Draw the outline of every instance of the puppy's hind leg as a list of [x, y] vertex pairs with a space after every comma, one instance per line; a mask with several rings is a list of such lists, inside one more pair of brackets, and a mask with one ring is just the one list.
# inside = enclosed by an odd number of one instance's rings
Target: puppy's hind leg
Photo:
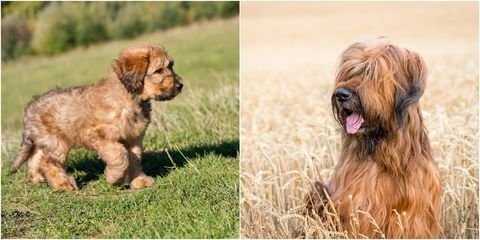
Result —
[[27, 174], [30, 181], [35, 184], [39, 183], [46, 182], [46, 180], [41, 171], [40, 166], [40, 161], [43, 155], [43, 151], [37, 147], [35, 147], [31, 156], [28, 160], [28, 172]]
[[43, 173], [52, 187], [56, 189], [69, 190], [71, 191], [78, 190], [75, 180], [72, 176], [67, 175], [65, 168], [65, 164], [68, 151], [49, 151], [45, 148], [41, 157], [40, 158], [40, 168]]
[[40, 159], [44, 152], [35, 145], [33, 140], [24, 133], [23, 140], [16, 158], [12, 166], [11, 171], [14, 174], [26, 160], [28, 163], [28, 168], [27, 177], [32, 183], [37, 184], [35, 183], [45, 182], [45, 179], [42, 174], [40, 168]]

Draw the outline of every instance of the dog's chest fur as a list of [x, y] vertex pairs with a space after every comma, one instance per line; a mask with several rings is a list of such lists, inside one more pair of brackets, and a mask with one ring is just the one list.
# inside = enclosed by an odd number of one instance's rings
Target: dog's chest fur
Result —
[[104, 139], [123, 142], [131, 142], [144, 134], [150, 121], [151, 103], [147, 101], [146, 102], [124, 101], [122, 102], [117, 102], [109, 107], [108, 110], [104, 109], [100, 109], [95, 112], [93, 125], [94, 125], [93, 137], [98, 137]]
[[[119, 125], [123, 130], [124, 135], [119, 137], [121, 140], [125, 140], [134, 139], [143, 134], [146, 130], [150, 121], [150, 116], [151, 106], [150, 102], [142, 102], [141, 104], [134, 107], [128, 108], [124, 108], [121, 112], [119, 119]], [[118, 132], [122, 133], [122, 131]]]
[[[331, 198], [336, 207], [336, 211], [346, 222], [350, 221], [352, 216], [356, 217], [360, 224], [356, 227], [359, 233], [380, 238], [376, 231], [377, 226], [387, 236], [403, 236], [393, 232], [399, 216], [402, 216], [402, 226], [417, 231], [412, 235], [404, 235], [403, 237], [418, 236], [414, 234], [424, 234], [422, 229], [435, 229], [435, 215], [438, 210], [440, 189], [439, 182], [439, 174], [435, 163], [428, 154], [412, 154], [415, 150], [410, 150], [410, 145], [405, 144], [402, 137], [393, 143], [387, 144], [395, 146], [394, 151], [380, 151], [385, 154], [369, 155], [363, 155], [356, 142], [346, 143], [342, 151], [340, 159], [328, 183], [329, 188], [332, 193]], [[369, 215], [353, 214], [358, 210], [369, 213]], [[375, 220], [375, 224], [370, 223], [369, 216]], [[381, 142], [377, 148], [381, 148], [385, 142]], [[409, 159], [409, 165], [401, 164]], [[417, 222], [410, 219], [419, 219]]]

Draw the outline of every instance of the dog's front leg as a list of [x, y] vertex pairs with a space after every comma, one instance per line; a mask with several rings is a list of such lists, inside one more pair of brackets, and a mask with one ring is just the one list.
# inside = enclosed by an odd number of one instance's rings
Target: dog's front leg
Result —
[[316, 181], [311, 188], [304, 198], [305, 207], [305, 211], [304, 214], [309, 216], [318, 215], [323, 218], [323, 215], [324, 209], [328, 207], [329, 203], [329, 197], [331, 193], [328, 187], [322, 182]]
[[97, 150], [100, 156], [106, 164], [105, 174], [107, 182], [113, 185], [118, 185], [124, 182], [125, 177], [126, 177], [129, 164], [128, 152], [124, 145], [118, 142], [111, 142], [103, 141], [98, 144]]
[[142, 143], [143, 137], [140, 137], [134, 141], [131, 145], [127, 146], [129, 154], [130, 165], [129, 168], [129, 177], [128, 181], [130, 182], [130, 187], [133, 189], [138, 189], [155, 185], [155, 179], [151, 177], [146, 175], [143, 171], [141, 160], [143, 150]]

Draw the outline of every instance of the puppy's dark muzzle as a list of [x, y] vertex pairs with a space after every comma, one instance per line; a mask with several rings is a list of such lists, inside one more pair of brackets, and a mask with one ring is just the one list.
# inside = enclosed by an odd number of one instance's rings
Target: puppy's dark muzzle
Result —
[[336, 90], [334, 94], [338, 102], [343, 103], [351, 99], [353, 95], [353, 92], [347, 88], [341, 87]]
[[157, 96], [155, 99], [155, 100], [160, 101], [168, 101], [172, 99], [177, 95], [175, 94], [164, 94]]

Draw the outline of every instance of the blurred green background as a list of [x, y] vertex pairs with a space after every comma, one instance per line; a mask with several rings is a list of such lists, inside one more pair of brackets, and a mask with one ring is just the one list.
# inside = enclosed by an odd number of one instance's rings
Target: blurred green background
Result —
[[2, 60], [14, 59], [24, 55], [52, 55], [60, 53], [77, 46], [86, 46], [94, 43], [117, 39], [123, 39], [132, 38], [141, 34], [189, 24], [200, 21], [218, 18], [228, 18], [239, 14], [239, 2], [233, 2], [189, 2], [16, 2], [2, 1], [1, 5], [2, 19], [2, 36], [1, 40]]

